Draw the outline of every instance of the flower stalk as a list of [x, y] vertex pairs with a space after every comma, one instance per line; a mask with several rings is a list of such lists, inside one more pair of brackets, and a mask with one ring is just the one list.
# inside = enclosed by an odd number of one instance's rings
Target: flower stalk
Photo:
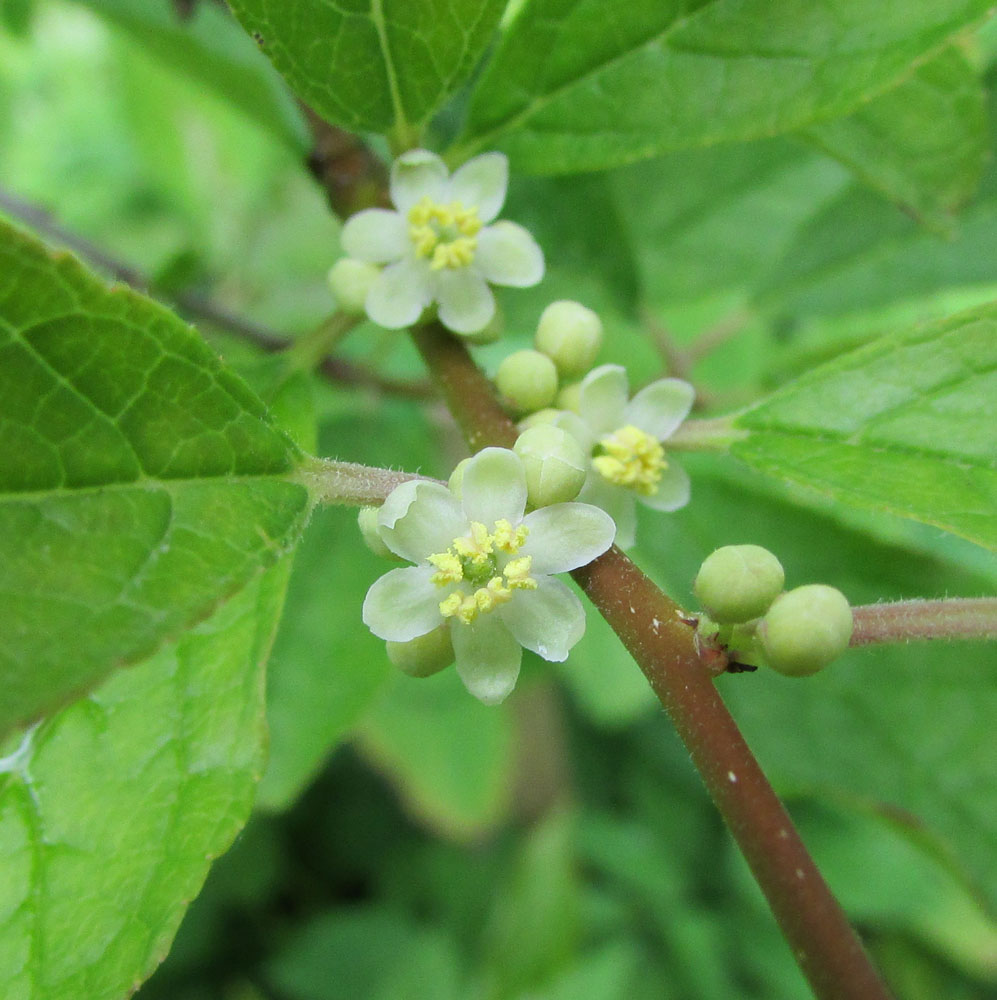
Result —
[[859, 606], [852, 608], [854, 626], [850, 646], [943, 639], [982, 640], [997, 640], [997, 597], [919, 600]]

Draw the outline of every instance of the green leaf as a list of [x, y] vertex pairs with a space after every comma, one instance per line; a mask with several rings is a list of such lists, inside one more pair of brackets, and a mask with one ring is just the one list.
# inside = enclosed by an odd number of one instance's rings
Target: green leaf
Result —
[[204, 622], [142, 664], [114, 676], [92, 694], [44, 721], [2, 765], [0, 776], [0, 976], [6, 997], [32, 1000], [121, 1000], [162, 961], [189, 901], [199, 891], [211, 860], [227, 848], [249, 814], [264, 755], [263, 667], [283, 598], [289, 566], [287, 560], [260, 576]]
[[975, 70], [961, 50], [952, 47], [916, 69], [911, 78], [869, 102], [852, 115], [814, 124], [802, 131], [800, 135], [851, 169], [858, 178], [933, 228], [943, 231], [952, 228], [952, 215], [971, 195], [979, 182], [989, 144], [984, 93]]
[[510, 706], [486, 707], [468, 694], [453, 668], [427, 679], [413, 679], [397, 672], [384, 698], [363, 718], [358, 730], [362, 752], [394, 781], [410, 812], [446, 836], [465, 839], [487, 830], [500, 819], [508, 803], [509, 784], [513, 760], [512, 719]]
[[395, 134], [403, 143], [468, 78], [499, 20], [504, 4], [501, 0], [354, 0], [339, 5], [319, 0], [285, 0], [277, 5], [267, 0], [232, 0], [231, 8], [298, 94], [327, 120], [351, 129]]
[[50, 256], [37, 241], [0, 222], [0, 589], [5, 594], [0, 610], [1, 733], [85, 692], [114, 668], [149, 656], [160, 644], [207, 615], [296, 543], [310, 508], [307, 490], [291, 480], [302, 453], [268, 421], [263, 405], [238, 378], [227, 372], [194, 332], [164, 308], [124, 288], [108, 289], [67, 255]]
[[988, 0], [913, 0], [900, 6], [871, 8], [865, 0], [838, 0], [818, 5], [792, 0], [702, 0], [687, 14], [681, 4], [643, 0], [623, 6], [611, 0], [536, 0], [525, 7], [506, 32], [472, 99], [465, 136], [455, 159], [482, 148], [497, 146], [507, 151], [521, 170], [555, 173], [598, 169], [685, 147], [765, 136], [800, 128], [817, 119], [846, 114], [900, 77], [911, 64], [988, 11]]
[[198, 3], [189, 19], [181, 20], [169, 0], [76, 0], [94, 11], [107, 21], [121, 28], [160, 60], [175, 70], [191, 77], [230, 102], [297, 152], [304, 153], [309, 147], [310, 137], [303, 118], [283, 82], [227, 13], [212, 3]]
[[35, 13], [34, 6], [34, 0], [0, 0], [0, 25], [18, 38], [27, 36], [30, 32]]
[[889, 512], [941, 527], [990, 548], [997, 548], [997, 304], [924, 327], [882, 337], [799, 378], [737, 418], [735, 424], [751, 433], [732, 447], [732, 453], [764, 473], [802, 484], [844, 503]]

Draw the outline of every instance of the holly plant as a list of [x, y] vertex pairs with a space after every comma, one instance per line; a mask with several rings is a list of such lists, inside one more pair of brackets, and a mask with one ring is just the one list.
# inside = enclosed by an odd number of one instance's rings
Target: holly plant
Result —
[[0, 0], [0, 981], [4, 1000], [455, 998], [982, 998], [997, 992], [997, 222], [997, 27], [988, 0], [615, 2], [611, 0]]

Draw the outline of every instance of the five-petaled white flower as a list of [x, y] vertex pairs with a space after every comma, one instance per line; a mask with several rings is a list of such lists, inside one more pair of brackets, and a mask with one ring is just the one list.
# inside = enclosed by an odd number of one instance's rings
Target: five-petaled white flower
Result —
[[615, 527], [610, 516], [596, 507], [575, 502], [555, 504], [524, 515], [528, 492], [522, 462], [513, 451], [488, 447], [466, 463], [458, 496], [439, 483], [412, 480], [399, 486], [387, 497], [378, 518], [380, 536], [394, 553], [418, 565], [391, 570], [372, 585], [363, 605], [363, 620], [377, 637], [403, 643], [449, 623], [457, 670], [468, 690], [486, 704], [502, 702], [515, 685], [524, 647], [551, 661], [562, 661], [584, 632], [584, 611], [578, 599], [564, 583], [548, 575], [576, 569], [601, 555], [612, 543]]
[[526, 288], [539, 283], [545, 270], [542, 251], [525, 228], [508, 221], [493, 222], [505, 199], [508, 180], [508, 160], [502, 153], [492, 152], [474, 157], [450, 176], [442, 159], [427, 150], [413, 150], [402, 155], [391, 166], [390, 197], [397, 210], [369, 209], [352, 216], [343, 227], [342, 244], [348, 256], [372, 263], [387, 265], [366, 295], [366, 314], [379, 325], [393, 329], [412, 325], [431, 302], [439, 302], [438, 319], [455, 333], [470, 334], [482, 330], [494, 316], [495, 301], [488, 283]]
[[617, 526], [616, 544], [626, 548], [634, 543], [637, 500], [658, 511], [673, 511], [687, 505], [690, 495], [690, 480], [682, 467], [666, 456], [662, 443], [668, 439], [687, 417], [694, 399], [694, 389], [688, 382], [672, 378], [662, 379], [647, 386], [628, 401], [628, 382], [625, 369], [616, 365], [604, 365], [590, 371], [580, 384], [578, 413], [564, 412], [554, 422], [575, 436], [593, 456], [589, 473], [578, 499], [602, 508], [612, 516]]

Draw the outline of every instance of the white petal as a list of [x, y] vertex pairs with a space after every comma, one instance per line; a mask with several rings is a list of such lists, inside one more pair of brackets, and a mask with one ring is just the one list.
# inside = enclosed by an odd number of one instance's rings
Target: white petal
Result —
[[597, 437], [585, 421], [577, 414], [570, 411], [561, 411], [552, 421], [554, 425], [566, 431], [575, 438], [586, 452], [591, 452], [596, 443]]
[[515, 527], [522, 520], [527, 498], [526, 478], [522, 463], [518, 456], [508, 449], [486, 448], [471, 458], [465, 466], [461, 483], [461, 495], [464, 512], [468, 521], [475, 521], [485, 524], [489, 529], [496, 520], [505, 518]]
[[455, 655], [457, 671], [469, 692], [485, 704], [493, 705], [502, 702], [514, 688], [520, 670], [522, 651], [520, 646], [498, 616], [493, 613], [482, 615], [468, 626], [456, 621], [451, 627], [451, 637]]
[[341, 244], [348, 256], [371, 263], [381, 264], [401, 259], [411, 246], [407, 223], [398, 212], [376, 208], [372, 208], [360, 212], [350, 217], [345, 223], [341, 233]]
[[543, 253], [529, 232], [517, 223], [501, 221], [482, 230], [477, 237], [478, 243], [473, 265], [490, 283], [515, 287], [529, 287], [538, 284], [544, 275], [545, 267]]
[[508, 159], [503, 153], [489, 152], [473, 158], [458, 169], [451, 178], [449, 188], [449, 199], [461, 202], [465, 208], [476, 208], [481, 222], [487, 224], [496, 218], [505, 200], [508, 182]]
[[545, 574], [565, 572], [587, 564], [607, 550], [612, 545], [617, 527], [608, 513], [593, 505], [575, 502], [569, 502], [541, 508], [527, 515], [522, 522], [529, 530], [529, 536], [517, 555], [532, 556], [531, 574]]
[[456, 269], [444, 269], [435, 273], [435, 294], [439, 302], [439, 320], [454, 332], [465, 334], [480, 332], [488, 323], [495, 313], [494, 296], [483, 278], [471, 269], [465, 267]]
[[594, 369], [586, 375], [581, 384], [579, 405], [580, 415], [597, 437], [610, 433], [621, 428], [628, 396], [628, 383], [625, 369], [619, 365], [605, 364]]
[[511, 600], [500, 608], [502, 619], [518, 643], [549, 661], [564, 661], [572, 647], [584, 634], [585, 626], [584, 610], [579, 600], [565, 584], [551, 577], [541, 577], [536, 591], [516, 591]]
[[446, 198], [448, 170], [441, 158], [427, 150], [417, 149], [405, 153], [392, 163], [390, 178], [390, 193], [392, 202], [404, 216], [410, 208], [424, 197], [436, 202], [442, 201]]
[[651, 496], [638, 495], [638, 499], [647, 506], [659, 511], [674, 511], [688, 504], [690, 498], [691, 486], [688, 474], [676, 461], [669, 456], [667, 468], [663, 471], [662, 478], [659, 483], [657, 493]]
[[400, 642], [404, 642], [425, 634], [440, 625], [443, 619], [439, 609], [441, 590], [429, 580], [435, 570], [432, 566], [424, 565], [394, 569], [378, 579], [369, 589], [363, 605], [362, 619], [373, 633], [383, 639]]
[[410, 326], [417, 321], [424, 308], [431, 302], [428, 265], [421, 261], [405, 259], [385, 268], [370, 289], [366, 301], [367, 314], [374, 322], [389, 329], [398, 329]]
[[445, 551], [457, 537], [467, 533], [467, 523], [460, 504], [443, 485], [421, 481], [409, 481], [398, 486], [389, 494], [378, 515], [379, 533], [387, 546], [396, 554], [414, 563], [422, 562], [428, 555]]
[[688, 416], [694, 400], [696, 390], [687, 382], [673, 377], [654, 382], [638, 392], [625, 408], [624, 423], [635, 425], [660, 441], [666, 440]]
[[628, 548], [634, 544], [636, 527], [636, 494], [632, 490], [607, 481], [593, 469], [578, 497], [578, 501], [596, 506], [608, 513], [616, 525], [616, 534], [614, 543], [621, 548]]

